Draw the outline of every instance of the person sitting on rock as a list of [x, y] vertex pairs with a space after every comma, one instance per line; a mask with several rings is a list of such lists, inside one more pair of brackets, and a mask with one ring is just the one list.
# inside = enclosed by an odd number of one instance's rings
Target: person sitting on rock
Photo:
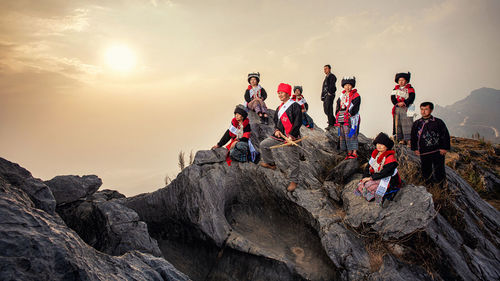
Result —
[[250, 140], [251, 134], [251, 128], [250, 123], [248, 117], [247, 119], [248, 113], [242, 108], [236, 107], [234, 111], [234, 118], [232, 119], [230, 127], [226, 131], [218, 143], [211, 148], [213, 149], [221, 147], [226, 144], [229, 140], [231, 141], [226, 147], [229, 151], [226, 160], [229, 166], [231, 165], [231, 158], [239, 162], [246, 162], [248, 158], [248, 154], [253, 148]]
[[364, 178], [359, 183], [355, 193], [360, 196], [363, 196], [366, 200], [370, 201], [374, 199], [377, 203], [381, 203], [385, 200], [392, 200], [401, 187], [401, 180], [397, 169], [398, 163], [395, 155], [395, 151], [392, 150], [394, 143], [387, 134], [380, 132], [373, 142], [376, 148], [372, 153], [368, 164], [365, 169]]
[[392, 92], [391, 99], [394, 106], [392, 110], [393, 122], [393, 135], [395, 136], [395, 140], [401, 144], [409, 144], [411, 137], [411, 130], [413, 122], [413, 119], [415, 112], [413, 104], [415, 99], [415, 91], [409, 82], [410, 82], [411, 72], [405, 73], [397, 73], [395, 77], [395, 81], [397, 84]]
[[250, 84], [245, 92], [244, 99], [245, 97], [247, 108], [255, 112], [259, 115], [261, 124], [265, 124], [268, 125], [268, 118], [267, 107], [264, 101], [266, 100], [267, 96], [266, 90], [259, 85], [260, 79], [260, 73], [252, 73], [248, 74], [248, 83]]
[[301, 106], [302, 116], [303, 125], [308, 128], [313, 129], [314, 127], [314, 123], [311, 117], [307, 114], [308, 108], [308, 104], [304, 97], [303, 96], [303, 90], [302, 86], [294, 86], [292, 98], [291, 99], [298, 103]]
[[359, 128], [360, 120], [359, 110], [361, 102], [361, 97], [355, 88], [356, 80], [354, 76], [352, 77], [344, 77], [341, 82], [341, 84], [344, 89], [337, 100], [336, 111], [336, 122], [335, 126], [339, 127], [338, 132], [341, 151], [348, 151], [346, 159], [353, 159], [357, 158]]
[[[260, 145], [262, 160], [259, 164], [263, 167], [275, 170], [276, 167], [271, 149], [272, 146], [296, 140], [300, 138], [300, 128], [302, 124], [302, 113], [300, 105], [290, 98], [292, 89], [289, 84], [281, 83], [278, 87], [278, 96], [282, 103], [276, 110], [274, 117], [275, 129], [273, 134], [262, 141]], [[291, 162], [290, 160], [291, 170], [289, 174], [290, 183], [286, 190], [291, 192], [295, 190], [297, 186], [300, 171], [299, 166], [299, 161], [300, 155], [298, 147], [294, 145], [292, 145], [282, 148], [287, 150], [290, 154]]]

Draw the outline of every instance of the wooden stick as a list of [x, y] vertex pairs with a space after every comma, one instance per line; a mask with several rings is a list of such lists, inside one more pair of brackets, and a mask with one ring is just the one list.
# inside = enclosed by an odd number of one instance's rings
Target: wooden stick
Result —
[[272, 149], [283, 147], [294, 145], [294, 144], [297, 145], [297, 143], [302, 141], [303, 140], [307, 138], [307, 136], [303, 137], [302, 138], [297, 140], [292, 143], [293, 142], [288, 142], [283, 144], [272, 146], [269, 148]]

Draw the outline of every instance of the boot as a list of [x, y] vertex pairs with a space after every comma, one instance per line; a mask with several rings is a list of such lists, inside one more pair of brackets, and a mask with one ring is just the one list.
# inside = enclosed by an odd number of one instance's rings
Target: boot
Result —
[[287, 191], [292, 192], [296, 189], [297, 185], [298, 184], [294, 182], [290, 182], [289, 186], [287, 187]]
[[259, 163], [261, 167], [267, 168], [272, 170], [276, 170], [276, 165], [270, 164], [263, 162], [261, 162]]
[[260, 117], [260, 124], [265, 124], [265, 120], [264, 122], [265, 118], [265, 116], [264, 118], [262, 114]]

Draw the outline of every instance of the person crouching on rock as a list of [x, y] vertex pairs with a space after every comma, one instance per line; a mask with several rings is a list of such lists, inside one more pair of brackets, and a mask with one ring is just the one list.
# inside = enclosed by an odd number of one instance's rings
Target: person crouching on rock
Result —
[[357, 158], [359, 128], [360, 120], [359, 110], [361, 102], [361, 98], [356, 89], [354, 89], [356, 82], [355, 77], [344, 77], [341, 82], [341, 84], [344, 89], [338, 99], [336, 106], [336, 122], [335, 126], [339, 127], [338, 132], [341, 151], [348, 151], [346, 159], [353, 159]]
[[[278, 96], [282, 103], [278, 107], [274, 116], [275, 130], [273, 134], [262, 141], [260, 144], [262, 160], [259, 164], [263, 167], [275, 170], [276, 167], [271, 149], [272, 146], [296, 140], [300, 138], [300, 128], [302, 124], [302, 113], [300, 105], [291, 99], [291, 87], [289, 84], [281, 83], [278, 87]], [[286, 149], [292, 159], [291, 164], [291, 170], [289, 174], [290, 183], [286, 190], [291, 192], [295, 190], [297, 186], [300, 171], [299, 166], [299, 148], [293, 144], [282, 149]]]
[[293, 94], [291, 98], [293, 100], [298, 103], [301, 107], [302, 115], [302, 122], [305, 127], [312, 129], [314, 128], [314, 123], [311, 117], [307, 114], [308, 108], [308, 104], [304, 97], [303, 96], [303, 90], [302, 86], [294, 86]]
[[397, 168], [398, 164], [395, 155], [395, 151], [392, 150], [394, 143], [387, 134], [380, 132], [373, 142], [376, 147], [372, 154], [368, 164], [365, 169], [364, 176], [365, 176], [359, 183], [355, 193], [360, 196], [363, 196], [366, 200], [370, 201], [374, 199], [377, 203], [381, 203], [385, 200], [392, 200], [401, 187], [401, 180]]
[[414, 106], [411, 107], [413, 110], [409, 110], [410, 106], [414, 103], [415, 97], [415, 90], [409, 83], [411, 75], [409, 71], [406, 73], [397, 73], [395, 77], [395, 81], [397, 84], [394, 89], [391, 96], [391, 100], [394, 106], [392, 110], [393, 122], [393, 134], [396, 140], [401, 144], [409, 144], [411, 137], [411, 130], [413, 122], [414, 113]]
[[226, 147], [229, 151], [226, 160], [229, 166], [231, 165], [231, 158], [239, 162], [246, 162], [248, 158], [248, 154], [249, 150], [251, 150], [250, 146], [252, 146], [250, 139], [251, 135], [251, 129], [248, 117], [247, 119], [248, 114], [245, 110], [237, 106], [234, 111], [235, 116], [232, 120], [229, 128], [222, 137], [218, 143], [211, 148], [213, 149], [221, 147], [226, 144], [230, 140], [231, 142]]
[[260, 73], [252, 73], [248, 74], [248, 83], [250, 84], [245, 92], [244, 99], [245, 97], [247, 108], [255, 112], [259, 115], [261, 124], [265, 124], [268, 125], [268, 118], [267, 107], [264, 101], [266, 100], [267, 96], [266, 90], [259, 85], [260, 79]]

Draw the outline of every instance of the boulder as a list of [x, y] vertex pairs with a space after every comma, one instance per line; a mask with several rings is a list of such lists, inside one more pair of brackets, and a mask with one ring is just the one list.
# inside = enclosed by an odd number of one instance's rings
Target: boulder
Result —
[[56, 200], [56, 204], [61, 204], [73, 202], [92, 194], [96, 192], [102, 184], [102, 180], [95, 175], [78, 176], [70, 175], [64, 176], [57, 176], [52, 179], [44, 182], [51, 190]]

